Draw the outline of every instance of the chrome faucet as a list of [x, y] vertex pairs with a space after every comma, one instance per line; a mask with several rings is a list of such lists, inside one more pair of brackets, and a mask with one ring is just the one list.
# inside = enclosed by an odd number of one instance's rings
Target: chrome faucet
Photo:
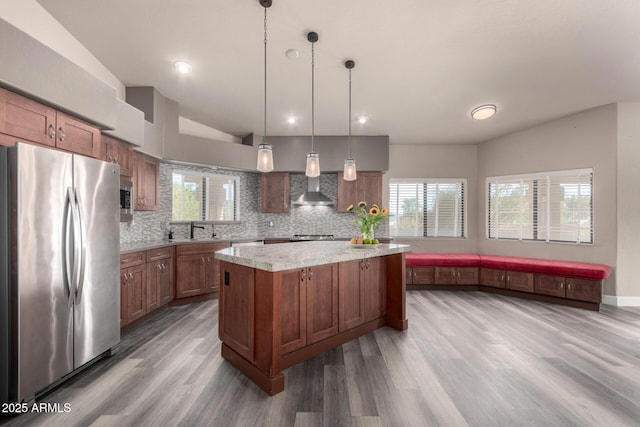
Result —
[[203, 229], [204, 231], [205, 227], [203, 226], [196, 226], [194, 221], [193, 220], [190, 224], [190, 239], [194, 239], [194, 229], [196, 228]]

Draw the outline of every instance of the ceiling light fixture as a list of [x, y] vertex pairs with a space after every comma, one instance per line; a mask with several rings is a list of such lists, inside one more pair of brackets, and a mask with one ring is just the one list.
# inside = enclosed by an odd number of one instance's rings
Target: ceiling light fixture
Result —
[[489, 118], [493, 116], [496, 112], [496, 106], [492, 104], [485, 104], [487, 105], [482, 105], [475, 108], [471, 111], [471, 117], [476, 120], [484, 120]]
[[347, 181], [354, 181], [357, 177], [355, 160], [352, 158], [351, 151], [351, 119], [352, 115], [351, 100], [352, 87], [351, 80], [351, 70], [355, 67], [355, 62], [352, 60], [347, 60], [344, 65], [348, 69], [349, 73], [349, 117], [348, 121], [349, 125], [348, 144], [348, 155], [345, 161], [343, 175], [343, 179]]
[[296, 117], [294, 116], [288, 116], [287, 118], [287, 122], [290, 124], [295, 124], [296, 122]]
[[314, 78], [314, 45], [319, 39], [317, 32], [309, 32], [307, 35], [307, 39], [311, 44], [311, 60], [311, 113], [311, 120], [312, 124], [311, 135], [311, 151], [307, 155], [306, 169], [305, 174], [309, 177], [317, 177], [320, 175], [319, 154], [314, 151]]
[[189, 63], [179, 60], [181, 61], [176, 61], [174, 62], [174, 66], [179, 72], [183, 74], [187, 74], [191, 72], [192, 71], [192, 67]]
[[363, 124], [367, 123], [368, 119], [369, 119], [367, 115], [360, 115], [356, 117], [357, 122], [361, 124]]
[[264, 8], [264, 124], [263, 141], [258, 147], [257, 170], [264, 173], [270, 172], [274, 170], [272, 145], [267, 142], [267, 10], [272, 4], [272, 0], [259, 0], [259, 2]]

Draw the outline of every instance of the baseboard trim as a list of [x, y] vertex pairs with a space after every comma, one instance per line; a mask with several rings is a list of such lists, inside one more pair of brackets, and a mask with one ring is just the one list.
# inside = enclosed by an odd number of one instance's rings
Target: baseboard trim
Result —
[[621, 307], [640, 307], [640, 297], [627, 297], [623, 296], [603, 295], [603, 299], [602, 303], [608, 305], [616, 306]]

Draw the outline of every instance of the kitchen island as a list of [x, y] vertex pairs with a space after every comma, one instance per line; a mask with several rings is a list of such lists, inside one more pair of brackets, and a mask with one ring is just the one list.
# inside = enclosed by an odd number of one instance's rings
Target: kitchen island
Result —
[[221, 277], [219, 311], [219, 336], [222, 342], [222, 357], [235, 366], [268, 394], [273, 395], [284, 390], [284, 369], [384, 326], [388, 326], [401, 331], [408, 327], [405, 303], [405, 252], [409, 251], [409, 245], [386, 244], [352, 247], [346, 242], [325, 241], [294, 243], [253, 247], [232, 247], [214, 253], [220, 262]]

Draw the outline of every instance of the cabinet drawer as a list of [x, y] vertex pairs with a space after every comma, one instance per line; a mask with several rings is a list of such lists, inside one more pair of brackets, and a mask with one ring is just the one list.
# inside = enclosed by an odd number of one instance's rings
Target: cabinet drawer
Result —
[[172, 245], [167, 247], [154, 249], [146, 252], [146, 258], [148, 262], [169, 258], [173, 255], [173, 249]]
[[120, 267], [123, 268], [140, 265], [146, 262], [146, 252], [133, 252], [135, 253], [124, 254], [120, 256]]
[[186, 255], [208, 253], [212, 253], [219, 250], [229, 247], [229, 243], [211, 243], [209, 244], [192, 244], [180, 245], [176, 247], [176, 253], [178, 256], [182, 255]]

